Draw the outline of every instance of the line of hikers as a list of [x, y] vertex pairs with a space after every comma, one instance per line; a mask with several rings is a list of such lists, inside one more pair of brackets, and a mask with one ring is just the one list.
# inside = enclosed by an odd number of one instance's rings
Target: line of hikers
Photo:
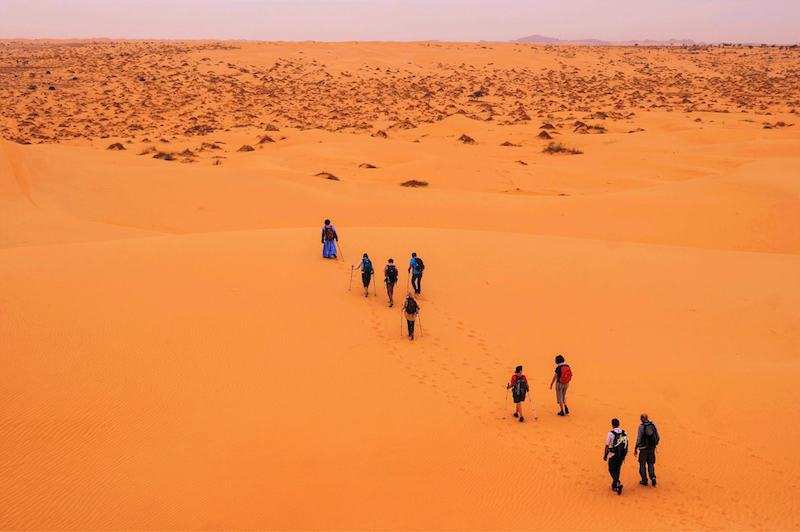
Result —
[[[339, 238], [335, 228], [331, 225], [330, 220], [326, 219], [322, 232], [323, 258], [337, 259], [337, 245]], [[420, 306], [408, 290], [403, 307], [403, 313], [406, 319], [409, 339], [414, 340], [415, 323], [419, 316]], [[421, 283], [425, 267], [424, 261], [418, 257], [416, 253], [412, 253], [407, 272], [410, 276], [410, 282], [416, 296], [421, 296]], [[351, 266], [351, 285], [352, 283], [352, 273], [357, 270], [361, 271], [362, 282], [365, 292], [365, 297], [369, 297], [369, 287], [373, 280], [374, 267], [367, 253], [364, 253], [357, 266]], [[394, 307], [394, 290], [398, 281], [399, 274], [392, 258], [388, 258], [388, 264], [384, 267], [384, 281], [389, 301], [389, 308]], [[377, 288], [374, 292], [377, 296]]]
[[[634, 453], [634, 457], [638, 456], [639, 463], [640, 485], [648, 486], [648, 478], [651, 485], [656, 487], [655, 462], [660, 436], [656, 426], [644, 412], [640, 417], [641, 424], [638, 429]], [[626, 432], [620, 428], [619, 420], [615, 418], [611, 420], [612, 430], [606, 435], [604, 461], [608, 461], [608, 469], [612, 479], [612, 489], [620, 496], [624, 485], [620, 482], [621, 467], [628, 453], [628, 437]], [[566, 402], [566, 394], [573, 375], [572, 371], [562, 355], [555, 357], [556, 367], [550, 385], [550, 389], [556, 384], [556, 397], [560, 410], [557, 415], [564, 417], [570, 413]], [[513, 416], [523, 423], [522, 405], [529, 390], [528, 380], [522, 372], [522, 366], [517, 366], [507, 386], [507, 390], [511, 390], [516, 409]]]

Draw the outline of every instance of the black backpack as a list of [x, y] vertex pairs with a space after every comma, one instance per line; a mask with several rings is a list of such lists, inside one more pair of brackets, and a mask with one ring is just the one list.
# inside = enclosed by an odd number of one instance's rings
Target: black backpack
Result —
[[628, 438], [626, 433], [623, 429], [620, 433], [613, 432], [615, 433], [613, 445], [611, 451], [616, 456], [623, 459], [626, 457], [628, 450]]
[[362, 268], [364, 273], [370, 273], [373, 271], [373, 267], [370, 259], [365, 257], [364, 259], [363, 257], [363, 266]]
[[421, 273], [424, 271], [425, 267], [423, 262], [420, 258], [416, 257], [415, 257], [414, 261], [415, 261], [414, 269]]
[[513, 389], [513, 393], [516, 397], [520, 397], [525, 394], [528, 390], [528, 386], [525, 379], [524, 375], [517, 375], [515, 383]]
[[654, 448], [658, 445], [660, 438], [658, 437], [656, 429], [653, 423], [648, 421], [643, 424], [644, 426], [642, 445], [646, 448]]
[[394, 264], [387, 266], [387, 276], [389, 283], [394, 283], [397, 281], [398, 275], [398, 271]]
[[417, 310], [418, 310], [416, 302], [413, 298], [409, 298], [407, 301], [406, 306], [406, 311], [410, 314], [416, 314]]

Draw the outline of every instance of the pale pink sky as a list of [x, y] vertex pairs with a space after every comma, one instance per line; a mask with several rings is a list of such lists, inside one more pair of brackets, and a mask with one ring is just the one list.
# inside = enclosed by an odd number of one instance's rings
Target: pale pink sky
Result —
[[0, 38], [88, 38], [92, 37], [182, 39], [316, 40], [323, 41], [362, 40], [406, 41], [435, 39], [448, 41], [509, 40], [535, 34], [565, 39], [594, 38], [609, 40], [647, 39], [664, 40], [671, 38], [710, 42], [752, 42], [778, 44], [800, 44], [800, 0], [334, 0], [0, 0]]

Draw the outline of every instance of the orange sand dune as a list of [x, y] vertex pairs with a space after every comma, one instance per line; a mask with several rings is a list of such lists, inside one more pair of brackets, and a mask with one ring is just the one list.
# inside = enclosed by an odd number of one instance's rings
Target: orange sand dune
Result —
[[[798, 438], [800, 310], [800, 132], [796, 125], [796, 49], [642, 49], [424, 43], [5, 43], [1, 52], [0, 96], [0, 307], [3, 364], [0, 409], [0, 530], [357, 530], [708, 530], [800, 530]], [[384, 290], [366, 299], [349, 266], [366, 251], [380, 268], [392, 256], [403, 271], [413, 250], [427, 265], [420, 302], [422, 334], [412, 342], [404, 336], [398, 305], [390, 310]], [[640, 412], [648, 412], [661, 431], [656, 488], [638, 486], [638, 465], [631, 454], [622, 469], [623, 495], [612, 492], [602, 447], [613, 416], [634, 436]], [[524, 405], [525, 423], [504, 415], [505, 383], [518, 363], [524, 365], [538, 419]], [[556, 354], [564, 355], [576, 374], [568, 394], [571, 414], [562, 419], [549, 386]], [[319, 237], [325, 217], [337, 226], [346, 261], [322, 260]], [[45, 69], [71, 83], [49, 91], [26, 88]], [[545, 155], [541, 130], [581, 155]], [[398, 186], [411, 178], [430, 183], [421, 189]]]

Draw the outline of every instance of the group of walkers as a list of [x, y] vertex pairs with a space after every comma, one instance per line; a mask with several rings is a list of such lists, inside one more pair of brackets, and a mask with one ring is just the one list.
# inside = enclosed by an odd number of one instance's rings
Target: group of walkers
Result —
[[[639, 464], [640, 484], [656, 486], [655, 463], [660, 436], [656, 426], [649, 418], [647, 413], [641, 414], [634, 451], [634, 457], [638, 457]], [[622, 492], [623, 485], [620, 481], [621, 468], [628, 453], [628, 435], [621, 427], [619, 420], [615, 418], [611, 420], [612, 430], [607, 434], [603, 459], [608, 462], [608, 469], [612, 479], [611, 487], [619, 496]], [[570, 412], [566, 402], [566, 394], [572, 379], [572, 371], [562, 355], [555, 357], [556, 367], [550, 385], [551, 390], [556, 385], [556, 398], [560, 409], [558, 416], [567, 416]], [[512, 390], [512, 394], [516, 409], [513, 416], [523, 422], [522, 404], [525, 400], [529, 387], [528, 380], [522, 372], [522, 366], [517, 366], [507, 386], [506, 403], [508, 396], [508, 390]]]
[[[634, 457], [638, 457], [639, 464], [640, 484], [656, 486], [656, 477], [654, 468], [657, 448], [661, 437], [656, 426], [645, 413], [641, 414], [634, 451]], [[621, 496], [623, 485], [620, 481], [621, 468], [628, 453], [628, 435], [620, 426], [619, 420], [615, 418], [611, 420], [612, 430], [607, 434], [603, 459], [608, 462], [608, 469], [612, 479], [612, 489]], [[555, 358], [556, 367], [550, 385], [550, 390], [555, 385], [557, 403], [560, 410], [557, 415], [564, 417], [569, 415], [570, 411], [566, 401], [566, 396], [573, 374], [570, 367], [563, 356], [559, 355]], [[506, 403], [507, 408], [508, 393], [510, 389], [515, 405], [515, 411], [513, 415], [520, 422], [524, 422], [522, 407], [529, 390], [529, 383], [522, 371], [522, 366], [517, 366], [507, 386]], [[338, 234], [328, 219], [322, 231], [323, 257], [337, 259]], [[403, 314], [406, 320], [409, 338], [414, 339], [415, 323], [419, 317], [420, 305], [408, 291], [403, 307]], [[421, 282], [425, 266], [416, 253], [412, 253], [408, 268], [415, 296], [421, 295]], [[369, 289], [374, 273], [374, 266], [366, 252], [358, 264], [351, 267], [351, 284], [353, 271], [361, 270], [365, 297], [369, 297]], [[398, 270], [391, 257], [384, 268], [384, 278], [390, 307], [394, 306], [393, 293], [398, 280]], [[531, 400], [531, 406], [536, 419], [536, 414]]]
[[[330, 220], [326, 219], [322, 232], [323, 258], [338, 259], [337, 248], [338, 236], [335, 227], [331, 225]], [[407, 323], [408, 337], [413, 341], [415, 333], [415, 323], [419, 317], [420, 305], [410, 292], [407, 292], [402, 311]], [[375, 270], [372, 262], [367, 253], [364, 253], [358, 264], [351, 266], [351, 284], [353, 272], [360, 270], [363, 285], [365, 292], [365, 297], [369, 297], [370, 286], [373, 281]], [[417, 257], [417, 253], [412, 253], [408, 268], [411, 285], [416, 296], [421, 296], [421, 283], [425, 265], [421, 258]], [[394, 306], [394, 290], [398, 281], [399, 273], [393, 259], [389, 258], [384, 270], [384, 282], [388, 297], [390, 308]], [[377, 288], [374, 293], [377, 295]]]

